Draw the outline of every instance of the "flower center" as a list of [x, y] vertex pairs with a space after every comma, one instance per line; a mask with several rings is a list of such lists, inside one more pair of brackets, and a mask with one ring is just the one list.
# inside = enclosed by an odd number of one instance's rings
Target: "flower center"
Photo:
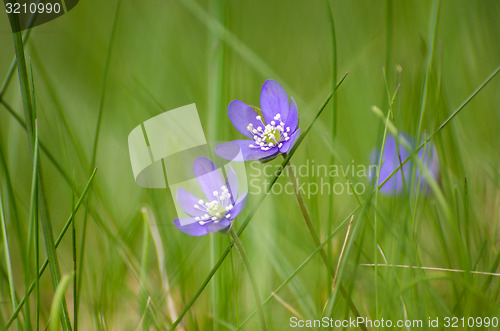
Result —
[[225, 218], [227, 219], [231, 216], [230, 211], [234, 207], [231, 201], [231, 195], [228, 190], [226, 186], [221, 186], [221, 192], [215, 191], [213, 193], [214, 198], [216, 199], [209, 202], [202, 201], [204, 200], [199, 200], [197, 205], [193, 207], [206, 213], [205, 214], [194, 219], [201, 225], [203, 225], [212, 222], [216, 224], [221, 220]]
[[256, 116], [256, 119], [260, 121], [263, 125], [256, 128], [251, 122], [247, 127], [248, 131], [252, 134], [255, 144], [250, 144], [249, 147], [252, 148], [259, 148], [264, 151], [266, 151], [276, 146], [279, 148], [281, 148], [284, 142], [290, 139], [289, 135], [290, 127], [285, 127], [285, 123], [281, 121], [281, 115], [278, 113], [270, 124], [265, 124], [261, 116]]

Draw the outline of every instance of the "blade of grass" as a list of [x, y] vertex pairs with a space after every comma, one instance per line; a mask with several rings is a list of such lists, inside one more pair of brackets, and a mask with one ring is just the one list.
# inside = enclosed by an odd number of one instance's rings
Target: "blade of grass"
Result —
[[391, 63], [392, 37], [392, 0], [386, 0], [386, 50], [385, 69], [389, 69]]
[[[51, 164], [55, 167], [58, 173], [62, 176], [65, 181], [74, 192], [75, 187], [71, 180], [69, 176], [49, 150], [41, 140], [40, 142], [40, 149], [49, 160]], [[25, 122], [13, 109], [8, 103], [1, 99], [0, 102], [11, 116], [15, 119], [18, 124], [27, 132], [28, 128]]]
[[[152, 240], [155, 246], [155, 250], [157, 258], [158, 263], [158, 267], [161, 278], [162, 287], [165, 293], [166, 301], [166, 309], [170, 316], [170, 323], [177, 319], [176, 304], [172, 296], [170, 288], [170, 283], [169, 278], [167, 274], [167, 269], [165, 263], [165, 250], [161, 236], [158, 230], [158, 226], [154, 214], [147, 208], [143, 208], [144, 215], [147, 219]], [[178, 330], [183, 330], [183, 328], [179, 327]]]
[[[65, 234], [72, 222], [79, 208], [83, 202], [86, 195], [95, 176], [97, 169], [95, 169], [93, 173], [89, 179], [80, 197], [73, 209], [72, 213], [67, 221], [64, 226], [55, 242], [55, 248], [57, 248], [61, 242]], [[43, 274], [45, 270], [49, 263], [49, 259], [45, 259], [43, 264], [38, 273], [38, 277], [32, 282], [25, 295], [18, 305], [6, 324], [7, 329], [17, 317], [24, 304], [25, 304], [36, 285], [36, 283]]]
[[[104, 102], [106, 93], [106, 86], [110, 63], [113, 43], [115, 36], [121, 0], [116, 0], [116, 6], [107, 51], [104, 68], [103, 76], [101, 84], [101, 94], [99, 106], [98, 116], [94, 138], [92, 154], [90, 165], [90, 173], [95, 168], [98, 143], [99, 143], [100, 131], [104, 107]], [[88, 209], [85, 210], [82, 227], [80, 254], [78, 258], [79, 264], [77, 278], [80, 280], [77, 285], [77, 299], [80, 299], [84, 258], [85, 250], [85, 242], [88, 214]], [[91, 199], [92, 195], [90, 191], [87, 201], [90, 206]]]
[[275, 297], [278, 302], [296, 317], [301, 320], [304, 320], [304, 317], [294, 308], [287, 302], [274, 292], [272, 292], [271, 295]]
[[[335, 84], [337, 73], [337, 50], [336, 35], [334, 17], [330, 3], [330, 0], [325, 0], [327, 5], [328, 15], [332, 41], [332, 84]], [[331, 136], [331, 144], [332, 148], [335, 148], [335, 144], [337, 121], [337, 101], [336, 92], [334, 91], [332, 95], [332, 103], [331, 101], [332, 111]], [[328, 205], [328, 233], [331, 233], [333, 216], [335, 195], [331, 195], [330, 202]], [[327, 257], [328, 265], [331, 266], [332, 262], [332, 248], [330, 243], [327, 248]], [[330, 187], [334, 187], [335, 177], [333, 176], [329, 176], [329, 183]], [[331, 277], [331, 273], [327, 271], [327, 276], [329, 280], [328, 288], [334, 282]], [[330, 159], [330, 164], [335, 164], [335, 157], [333, 152]]]
[[237, 286], [235, 270], [234, 265], [233, 251], [231, 249], [230, 252], [230, 261], [231, 273], [231, 277], [233, 284], [233, 290], [234, 298], [233, 296], [235, 312], [236, 320], [236, 325], [240, 324], [239, 323], [239, 305]]
[[[18, 303], [17, 302], [15, 293], [14, 276], [13, 278], [12, 266], [8, 241], [7, 234], [6, 220], [4, 214], [2, 193], [0, 187], [0, 217], [1, 223], [2, 239], [4, 247], [4, 252], [9, 285], [10, 295], [10, 299], [14, 311]], [[21, 331], [21, 326], [19, 321], [17, 321], [17, 329]]]
[[[307, 228], [315, 245], [318, 246], [321, 244], [321, 241], [318, 234], [315, 229], [301, 193], [299, 188], [299, 184], [297, 179], [295, 173], [294, 167], [290, 166], [290, 161], [287, 165], [288, 169], [287, 173], [288, 173], [291, 182], [296, 196], [299, 207]], [[347, 293], [344, 287], [340, 284], [338, 288], [348, 304], [352, 312], [356, 317], [356, 318], [361, 316], [356, 306]], [[333, 279], [335, 279], [336, 275], [333, 269], [329, 264], [327, 255], [325, 251], [321, 250], [320, 255], [328, 271]], [[367, 330], [365, 325], [362, 322], [359, 327], [363, 330]]]
[[[429, 30], [429, 35], [427, 41], [429, 47], [428, 49], [426, 69], [422, 94], [420, 105], [419, 119], [416, 137], [417, 142], [421, 139], [423, 124], [426, 108], [429, 90], [429, 83], [433, 67], [438, 23], [440, 6], [440, 0], [434, 0], [432, 11], [432, 15], [431, 24]], [[413, 206], [412, 208], [413, 212], [411, 215], [413, 225], [412, 234], [412, 246], [414, 246], [414, 250], [418, 253], [417, 249], [415, 248], [417, 244], [417, 236], [419, 234], [415, 231], [417, 224], [417, 217], [420, 187], [420, 179], [416, 178], [417, 167], [412, 167], [410, 179], [410, 187], [416, 187], [416, 190], [410, 190], [410, 202], [413, 196]], [[421, 172], [419, 176], [423, 175]], [[417, 262], [418, 260], [418, 254], [417, 256]]]
[[432, 13], [432, 27], [429, 32], [429, 37], [428, 42], [430, 45], [429, 51], [427, 57], [426, 74], [425, 74], [423, 90], [420, 107], [420, 112], [417, 133], [416, 137], [419, 139], [422, 132], [423, 120], [425, 113], [428, 95], [430, 77], [433, 64], [434, 52], [436, 42], [437, 28], [439, 14], [440, 4], [440, 0], [435, 0], [434, 3]]
[[229, 231], [238, 250], [241, 256], [247, 271], [249, 277], [251, 282], [259, 316], [261, 329], [265, 331], [267, 329], [266, 325], [265, 318], [262, 307], [262, 301], [261, 301], [256, 280], [250, 263], [247, 256], [244, 248], [240, 240], [233, 227], [231, 226]]
[[[220, 119], [223, 118], [224, 107], [222, 104], [223, 95], [224, 69], [224, 49], [225, 45], [220, 39], [219, 35], [212, 30], [209, 35], [207, 56], [208, 78], [209, 84], [207, 84], [207, 97], [209, 109], [208, 128], [208, 137], [216, 141], [222, 141], [222, 132], [220, 126]], [[226, 279], [221, 271], [216, 275], [216, 279], [212, 284], [212, 288], [213, 322], [213, 329], [218, 331], [218, 326], [217, 322], [223, 315], [226, 308], [226, 300], [220, 300], [218, 296], [223, 296], [224, 287], [221, 285], [226, 283]], [[224, 11], [225, 1], [215, 0], [209, 1], [209, 9], [210, 15], [215, 22], [224, 22]], [[210, 258], [210, 265], [214, 264], [217, 256], [219, 255], [225, 245], [225, 239], [214, 236], [210, 236], [211, 245]]]
[[[72, 270], [73, 278], [73, 309], [74, 327], [74, 331], [78, 331], [78, 297], [77, 288], [79, 279], [77, 279], [77, 252], [76, 233], [75, 222], [72, 222], [71, 226], [72, 234], [71, 233], [72, 249], [73, 271]], [[73, 194], [73, 202], [72, 206], [76, 205], [75, 204], [75, 197]], [[72, 214], [75, 214], [75, 210], [73, 206]], [[38, 266], [37, 268], [36, 270], [38, 270]], [[38, 276], [37, 279], [38, 281]]]
[[[288, 260], [288, 255], [287, 257], [288, 250], [283, 251], [281, 245], [276, 241], [276, 234], [264, 231], [262, 234], [262, 241], [268, 243], [269, 246], [268, 251], [274, 254], [269, 254], [270, 264], [273, 265], [277, 273], [276, 276], [281, 278], [286, 279], [296, 267], [292, 267]], [[317, 309], [316, 307], [316, 303], [310, 292], [308, 291], [306, 283], [310, 279], [307, 279], [305, 283], [302, 279], [295, 279], [295, 281], [290, 283], [289, 291], [296, 298], [294, 303], [299, 305], [301, 310], [305, 316], [314, 316]], [[237, 323], [238, 326], [241, 323]]]
[[[389, 264], [378, 264], [378, 267], [400, 268], [407, 269], [416, 269], [432, 271], [450, 272], [455, 273], [469, 273], [486, 276], [495, 277], [500, 277], [500, 273], [490, 272], [471, 270], [456, 269], [439, 267], [414, 266], [403, 265]], [[360, 266], [375, 267], [375, 264], [360, 264]]]
[[[1, 100], [11, 81], [11, 79], [14, 73], [17, 63], [17, 58], [15, 55], [12, 61], [11, 60], [11, 65], [9, 69], [3, 84], [2, 85], [0, 89], [0, 100]], [[23, 44], [27, 41], [30, 35], [32, 30], [31, 27], [33, 24], [38, 14], [38, 10], [34, 15], [31, 15], [30, 20], [28, 23], [27, 28], [24, 33], [22, 37]], [[37, 6], [38, 4], [43, 0], [38, 0]]]
[[[30, 63], [31, 90], [32, 102], [32, 112], [34, 127], [34, 142], [32, 156], [33, 154], [32, 187], [30, 205], [29, 218], [28, 220], [29, 226], [27, 246], [26, 260], [29, 260], [28, 256], [31, 254], [31, 246], [33, 239], [33, 231], [38, 236], [38, 229], [33, 229], [38, 226], [38, 207], [37, 202], [39, 198], [38, 195], [38, 177], [39, 141], [36, 107], [34, 80], [31, 62]], [[30, 304], [25, 305], [26, 327], [27, 330], [32, 330], [31, 319]], [[26, 268], [24, 275], [25, 284], [25, 288], [28, 288], [30, 279], [32, 273], [31, 268]], [[35, 250], [39, 250], [38, 241], [38, 237], [34, 242]], [[35, 263], [35, 274], [38, 269], [38, 259]], [[39, 257], [39, 251], [35, 251], [35, 258]], [[36, 310], [39, 312], [38, 300]], [[39, 294], [39, 288], [37, 288], [37, 294]], [[35, 312], [36, 317], [39, 316]]]
[[58, 331], [58, 317], [60, 316], [61, 312], [62, 301], [64, 300], [64, 295], [72, 279], [72, 274], [65, 274], [62, 278], [55, 292], [50, 311], [50, 318], [49, 331]]
[[334, 289], [340, 266], [341, 264], [344, 252], [349, 236], [354, 216], [352, 216], [349, 222], [348, 228], [347, 231], [342, 248], [339, 256], [337, 266], [334, 277], [332, 283], [332, 290]]
[[[19, 79], [25, 115], [25, 120], [27, 127], [27, 131], [32, 153], [33, 149], [34, 139], [33, 135], [34, 131], [33, 127], [34, 123], [33, 100], [30, 91], [26, 62], [25, 58], [23, 41], [20, 32], [13, 32], [14, 46], [18, 64]], [[58, 285], [60, 278], [59, 262], [55, 250], [52, 228], [46, 198], [44, 191], [41, 162], [39, 162], [39, 195], [42, 225], [45, 240], [46, 251], [49, 258], [52, 280], [55, 289]], [[66, 304], [64, 297], [61, 303], [63, 304], [61, 320], [64, 330], [71, 330], [71, 325]], [[17, 15], [10, 15], [11, 23], [13, 27], [13, 31], [18, 31], [19, 23]]]
[[[377, 211], [378, 195], [380, 184], [380, 175], [382, 160], [384, 153], [385, 141], [387, 136], [389, 121], [392, 112], [390, 107], [385, 123], [381, 145], [376, 176], [376, 185], [374, 201], [374, 209], [375, 209], [373, 221], [374, 227], [374, 256], [375, 264], [377, 264], [378, 258], [377, 246], [378, 242], [377, 221]], [[375, 318], [378, 319], [379, 317], [379, 311], [378, 284], [378, 277], [377, 268], [375, 267], [374, 277], [375, 299]]]
[[75, 136], [75, 132], [72, 129], [66, 117], [67, 110], [66, 112], [62, 106], [53, 83], [46, 69], [45, 69], [43, 60], [41, 60], [35, 48], [31, 52], [31, 56], [38, 64], [37, 69], [40, 73], [39, 75], [40, 79], [43, 79], [43, 84], [47, 89], [52, 100], [54, 105], [53, 109], [57, 112], [57, 117], [62, 123], [65, 130], [65, 137], [68, 137], [71, 144], [79, 159], [79, 164], [84, 165], [89, 164], [89, 160], [85, 154], [84, 149], [82, 145]]
[[[38, 178], [39, 144], [38, 125], [35, 119], [35, 138], [32, 177], [30, 207], [29, 218], [31, 226], [29, 230], [33, 229], [34, 236], [35, 268], [35, 273], [37, 273], [39, 269], [39, 237], [38, 214], [39, 211], [38, 206]], [[36, 290], [35, 307], [35, 329], [39, 331], [40, 296], [39, 278], [35, 276], [35, 286]], [[29, 288], [29, 282], [27, 278], [25, 281], [25, 288]], [[31, 237], [29, 234], [28, 239], [28, 246], [31, 247]], [[27, 315], [29, 321], [31, 318], [29, 312]], [[26, 307], [30, 307], [29, 303]]]
[[6, 184], [6, 190], [7, 192], [6, 197], [10, 204], [10, 217], [11, 221], [15, 226], [16, 233], [19, 245], [19, 249], [22, 259], [23, 266], [23, 270], [26, 272], [29, 268], [26, 249], [24, 241], [24, 233], [22, 227], [21, 228], [22, 222], [20, 221], [17, 203], [9, 171], [2, 147], [0, 145], [0, 162], [1, 166], [4, 170], [5, 174], [4, 181]]
[[[277, 287], [267, 299], [263, 301], [263, 306], [275, 296], [272, 294], [277, 293], [289, 283], [290, 283], [293, 278], [315, 257], [317, 253], [319, 253], [324, 247], [342, 228], [349, 223], [349, 221], [362, 206], [358, 206], [355, 210], [350, 213], [337, 227], [333, 232], [329, 234], [326, 238], [299, 266], [285, 281], [283, 281], [281, 285]], [[250, 315], [239, 325], [238, 329], [241, 329], [257, 312], [255, 311]]]
[[141, 325], [143, 330], [147, 330], [151, 327], [150, 318], [149, 313], [148, 315], [150, 297], [147, 290], [146, 286], [147, 280], [147, 274], [149, 255], [148, 249], [149, 243], [149, 227], [146, 209], [141, 211], [143, 222], [143, 243], [142, 247], [141, 268], [139, 288], [140, 289], [139, 302], [140, 312], [142, 317], [140, 319], [139, 325]]

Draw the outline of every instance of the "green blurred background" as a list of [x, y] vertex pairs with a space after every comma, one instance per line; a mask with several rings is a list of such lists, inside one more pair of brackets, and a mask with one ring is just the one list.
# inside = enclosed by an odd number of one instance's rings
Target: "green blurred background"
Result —
[[[371, 111], [372, 104], [388, 113], [384, 66], [391, 95], [400, 83], [393, 109], [395, 127], [416, 136], [424, 91], [428, 90], [421, 132], [432, 133], [500, 64], [500, 1], [440, 1], [431, 70], [428, 66], [436, 1], [330, 1], [335, 27], [336, 46], [334, 51], [329, 9], [326, 1], [216, 1], [119, 1], [81, 1], [73, 10], [58, 19], [33, 29], [24, 50], [32, 68], [41, 144], [46, 148], [40, 154], [50, 215], [55, 235], [59, 234], [95, 165], [98, 169], [87, 200], [75, 219], [77, 257], [85, 258], [77, 271], [80, 288], [78, 323], [81, 330], [167, 329], [193, 296], [230, 241], [230, 237], [217, 234], [195, 239], [179, 232], [171, 222], [176, 216], [169, 190], [144, 189], [135, 184], [129, 160], [127, 136], [140, 123], [167, 110], [195, 102], [208, 140], [242, 139], [227, 117], [227, 104], [236, 98], [258, 107], [262, 82], [271, 78], [279, 81], [297, 102], [301, 128], [307, 127], [334, 85], [333, 68], [336, 62], [337, 80], [350, 71], [336, 95], [336, 126], [332, 126], [333, 103], [329, 103], [292, 158], [294, 165], [313, 160], [319, 164], [370, 164], [370, 152], [381, 144], [384, 122]], [[389, 263], [496, 272], [499, 262], [500, 153], [500, 79], [496, 78], [433, 138], [440, 162], [439, 188], [445, 203], [437, 201], [435, 192], [378, 197], [376, 205], [367, 193], [360, 197], [363, 204], [356, 217], [337, 281], [343, 284], [362, 315], [375, 319], [423, 319], [439, 316], [499, 316], [499, 278], [493, 276], [380, 267], [377, 272], [361, 263], [385, 263], [381, 250]], [[236, 228], [255, 207], [257, 212], [241, 238], [256, 274], [262, 298], [267, 298], [316, 248], [308, 234], [294, 196], [270, 194], [257, 208], [258, 196], [251, 196], [246, 209], [236, 221]], [[25, 296], [25, 275], [34, 276], [23, 263], [22, 248], [27, 246], [32, 166], [28, 136], [7, 108], [24, 118], [17, 70], [5, 91], [0, 108], [0, 179], [13, 274], [18, 298]], [[234, 249], [180, 324], [187, 330], [236, 329], [256, 308], [250, 283], [238, 252]], [[297, 314], [306, 319], [353, 316], [342, 296], [336, 294], [334, 308], [323, 314], [332, 279], [317, 255], [264, 307], [269, 330], [288, 329], [290, 317]], [[359, 204], [352, 195], [316, 195], [305, 200], [316, 228], [324, 240]], [[12, 35], [6, 13], [0, 15], [0, 75], [6, 76], [15, 55]], [[0, 274], [0, 328], [12, 314], [3, 241]], [[54, 291], [48, 270], [41, 279], [41, 328], [47, 325]], [[69, 231], [57, 251], [62, 274], [73, 272], [72, 239]], [[346, 225], [327, 245], [331, 266], [335, 270], [346, 232]], [[70, 315], [74, 318], [72, 282], [66, 294]], [[27, 327], [25, 309], [11, 329]], [[256, 315], [243, 328], [252, 330], [260, 328]], [[97, 126], [102, 111], [94, 165], [92, 163]], [[161, 237], [162, 248], [156, 249], [155, 233]], [[33, 324], [35, 301], [31, 296], [31, 320]], [[312, 182], [318, 178], [299, 178], [299, 182]], [[147, 207], [148, 224], [140, 212]], [[284, 185], [289, 179], [284, 176], [277, 181]], [[41, 238], [40, 255], [46, 257]], [[377, 244], [373, 239], [377, 221]]]

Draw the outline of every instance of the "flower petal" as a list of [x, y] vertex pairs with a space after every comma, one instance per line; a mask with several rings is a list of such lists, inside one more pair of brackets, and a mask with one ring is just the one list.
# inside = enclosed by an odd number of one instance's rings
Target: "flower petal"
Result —
[[[182, 232], [192, 236], [202, 236], [211, 233], [217, 232], [222, 230], [226, 228], [232, 224], [229, 220], [225, 219], [222, 220], [217, 223], [213, 223], [211, 222], [204, 225], [200, 225], [199, 222], [194, 220], [194, 218], [182, 218], [180, 219], [174, 219], [174, 225]], [[187, 225], [181, 225], [185, 223]]]
[[286, 123], [288, 117], [289, 109], [289, 102], [288, 97], [286, 92], [280, 84], [276, 81], [270, 79], [265, 82], [262, 88], [261, 92], [260, 103], [264, 118], [267, 124], [274, 120], [276, 114], [280, 113], [282, 121]]
[[[402, 144], [396, 145], [396, 141], [394, 137], [388, 135], [386, 138], [380, 171], [379, 183], [383, 183], [392, 173], [397, 168], [400, 166], [400, 158], [403, 162], [409, 155], [407, 149]], [[401, 168], [378, 190], [384, 194], [400, 193], [403, 189], [403, 184], [401, 172]], [[403, 172], [406, 183], [408, 180], [410, 162], [407, 162], [403, 167]], [[374, 152], [372, 155], [372, 160], [374, 164], [378, 164], [378, 153]], [[371, 173], [369, 175], [370, 179], [377, 174]], [[398, 152], [398, 146], [399, 148], [399, 155]]]
[[248, 140], [234, 140], [218, 145], [215, 149], [217, 155], [227, 160], [238, 161], [245, 161], [256, 160], [266, 158], [278, 153], [278, 149], [276, 146], [266, 151], [264, 151], [259, 148], [251, 148], [249, 145], [255, 142], [254, 141]]
[[[195, 221], [194, 218], [190, 218], [186, 219], [182, 219], [174, 219], [174, 225], [182, 232], [189, 235], [194, 236], [202, 236], [207, 234], [208, 233], [206, 225], [200, 225], [199, 222]], [[190, 223], [186, 225], [180, 225], [185, 222], [186, 222]]]
[[223, 219], [218, 222], [219, 223], [214, 223], [212, 222], [205, 225], [206, 229], [207, 227], [207, 232], [210, 233], [218, 232], [223, 230], [231, 225], [231, 223], [230, 221], [226, 219]]
[[253, 138], [253, 134], [250, 133], [247, 128], [251, 122], [255, 128], [262, 126], [262, 123], [256, 119], [257, 114], [250, 106], [243, 102], [239, 100], [233, 100], [228, 107], [228, 115], [232, 123], [237, 130], [242, 134], [250, 138]]
[[234, 205], [232, 210], [229, 212], [230, 214], [229, 220], [234, 220], [239, 214], [242, 210], [246, 202], [247, 194], [247, 192], [244, 192], [238, 199]]
[[197, 178], [198, 182], [206, 197], [208, 202], [213, 201], [215, 197], [214, 198], [213, 192], [218, 191], [216, 192], [221, 192], [221, 187], [225, 185], [225, 184], [218, 170], [215, 166], [213, 162], [209, 159], [205, 157], [199, 157], [194, 161], [193, 168], [193, 172]]
[[238, 180], [237, 176], [233, 168], [229, 165], [228, 164], [227, 176], [228, 188], [230, 192], [231, 196], [231, 200], [234, 201], [235, 198], [237, 200], [239, 187]]
[[293, 145], [300, 134], [300, 128], [299, 128], [291, 135], [289, 140], [283, 143], [282, 147], [280, 148], [280, 152], [283, 153], [287, 153]]
[[204, 214], [205, 213], [201, 210], [195, 208], [194, 205], [198, 205], [198, 201], [200, 200], [187, 191], [180, 187], [177, 190], [177, 200], [180, 206], [185, 213], [191, 216], [200, 216]]
[[285, 127], [290, 127], [290, 128], [292, 132], [296, 130], [298, 125], [299, 120], [298, 113], [298, 108], [292, 96], [291, 101], [291, 103], [289, 111], [287, 120], [285, 123]]

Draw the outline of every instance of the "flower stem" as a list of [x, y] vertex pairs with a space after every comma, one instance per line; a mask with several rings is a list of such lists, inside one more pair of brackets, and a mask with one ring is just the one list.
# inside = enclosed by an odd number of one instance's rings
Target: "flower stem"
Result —
[[261, 329], [265, 331], [266, 329], [266, 325], [263, 311], [262, 306], [262, 302], [258, 290], [257, 284], [250, 264], [248, 258], [246, 254], [243, 246], [237, 234], [231, 226], [229, 233], [230, 233], [237, 248], [242, 258], [246, 268], [252, 285], [255, 298], [261, 326]]
[[[289, 177], [294, 189], [298, 204], [302, 214], [307, 227], [316, 246], [320, 246], [321, 242], [317, 233], [312, 223], [312, 221], [299, 188], [298, 182], [295, 173], [294, 167], [292, 167], [289, 161], [286, 166], [287, 166]], [[356, 317], [360, 317], [360, 313], [352, 300], [351, 300], [342, 284], [338, 284], [340, 292], [345, 299], [349, 305], [352, 312]], [[325, 265], [331, 274], [332, 277], [335, 278], [335, 272], [329, 265], [328, 261], [328, 257], [324, 249], [320, 249], [320, 255]], [[367, 330], [365, 324], [360, 324], [360, 328], [363, 330]], [[287, 157], [284, 154], [283, 157]]]

